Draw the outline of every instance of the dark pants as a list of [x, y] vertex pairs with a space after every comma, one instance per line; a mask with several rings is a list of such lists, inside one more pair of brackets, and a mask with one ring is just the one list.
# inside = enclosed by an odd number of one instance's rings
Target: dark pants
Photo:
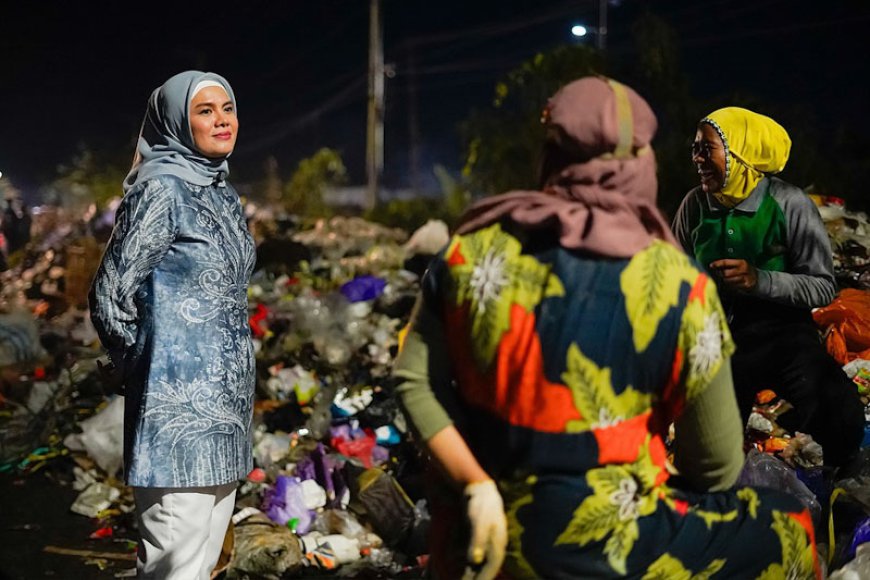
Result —
[[752, 324], [743, 327], [732, 325], [732, 332], [737, 348], [732, 363], [734, 382], [739, 407], [744, 424], [750, 414], [756, 393], [764, 389], [771, 389], [795, 407], [781, 415], [777, 421], [785, 429], [793, 433], [797, 431], [810, 434], [823, 447], [825, 465], [841, 465], [856, 453], [863, 438], [864, 412], [856, 387], [833, 358], [828, 355], [808, 314], [805, 319], [788, 321], [755, 319]]

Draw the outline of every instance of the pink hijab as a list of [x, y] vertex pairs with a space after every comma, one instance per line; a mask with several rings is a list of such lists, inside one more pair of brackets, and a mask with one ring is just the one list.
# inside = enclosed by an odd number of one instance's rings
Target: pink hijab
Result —
[[642, 97], [629, 87], [605, 78], [585, 77], [563, 87], [549, 101], [543, 118], [548, 132], [548, 146], [566, 162], [545, 176], [544, 191], [515, 191], [483, 199], [471, 206], [462, 218], [457, 234], [466, 234], [506, 218], [529, 229], [557, 227], [562, 247], [618, 258], [629, 257], [648, 246], [655, 238], [677, 245], [668, 224], [655, 205], [657, 188], [655, 158], [650, 144], [657, 126], [655, 115]]

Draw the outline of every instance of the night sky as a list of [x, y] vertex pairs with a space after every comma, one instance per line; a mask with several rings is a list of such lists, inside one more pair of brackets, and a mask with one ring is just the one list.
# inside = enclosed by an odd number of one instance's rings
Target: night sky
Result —
[[[234, 179], [259, 179], [264, 160], [273, 154], [286, 178], [299, 160], [325, 145], [341, 150], [354, 183], [364, 182], [368, 1], [362, 0], [203, 2], [65, 2], [20, 0], [4, 4], [0, 17], [0, 170], [27, 194], [55, 175], [56, 168], [83, 146], [130, 160], [148, 94], [169, 76], [190, 67], [226, 75], [237, 94], [241, 127], [237, 150], [230, 162]], [[645, 8], [666, 19], [678, 33], [681, 60], [693, 94], [706, 100], [721, 94], [748, 92], [785, 106], [800, 105], [812, 110], [824, 127], [850, 122], [860, 134], [870, 130], [867, 114], [870, 35], [870, 3], [857, 0], [642, 1], [611, 1], [609, 49], [631, 58], [630, 22]], [[440, 0], [436, 2], [384, 0], [385, 61], [394, 65], [395, 77], [387, 80], [386, 184], [406, 185], [407, 173], [409, 83], [407, 72], [412, 47], [419, 66], [419, 98], [424, 168], [439, 162], [454, 170], [462, 164], [457, 124], [472, 108], [488, 106], [496, 79], [534, 53], [569, 41], [572, 23], [596, 24], [597, 1]]]

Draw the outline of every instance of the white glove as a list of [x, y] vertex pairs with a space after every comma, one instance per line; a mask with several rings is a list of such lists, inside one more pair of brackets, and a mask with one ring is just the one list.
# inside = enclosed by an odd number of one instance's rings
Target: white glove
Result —
[[507, 522], [502, 498], [494, 481], [486, 480], [469, 484], [464, 488], [464, 494], [467, 499], [467, 513], [471, 526], [471, 539], [467, 556], [469, 562], [475, 567], [467, 566], [463, 578], [465, 580], [488, 580], [494, 578], [500, 570], [504, 559], [507, 541]]

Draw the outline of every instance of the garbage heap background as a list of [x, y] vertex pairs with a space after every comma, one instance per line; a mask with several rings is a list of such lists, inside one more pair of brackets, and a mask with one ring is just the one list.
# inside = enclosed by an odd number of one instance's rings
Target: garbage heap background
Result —
[[[413, 234], [355, 218], [338, 217], [307, 222], [250, 204], [245, 208], [258, 245], [258, 262], [249, 290], [250, 323], [257, 354], [257, 385], [254, 424], [255, 468], [239, 488], [236, 509], [215, 576], [230, 578], [290, 578], [295, 576], [420, 577], [425, 566], [428, 524], [425, 465], [391, 393], [391, 371], [403, 327], [407, 323], [427, 261], [448, 241], [445, 223], [432, 220]], [[23, 476], [45, 470], [80, 493], [69, 509], [93, 522], [92, 539], [127, 540], [127, 549], [134, 552], [136, 535], [131, 491], [120, 481], [123, 401], [103, 380], [98, 366], [104, 354], [87, 314], [86, 293], [112, 224], [111, 212], [84, 220], [46, 208], [35, 217], [33, 242], [8, 261], [13, 268], [0, 274], [0, 474]], [[823, 449], [807, 435], [782, 431], [775, 420], [789, 405], [770, 390], [761, 394], [746, 430], [747, 461], [739, 482], [788, 490], [803, 501], [814, 516], [821, 555], [832, 578], [847, 578], [853, 572], [870, 575], [870, 450], [865, 447], [858, 462], [837, 472], [822, 466]], [[870, 382], [870, 225], [865, 214], [849, 212], [839, 199], [815, 197], [831, 238], [840, 293], [832, 305], [813, 314], [829, 350], [846, 369], [867, 405]]]

